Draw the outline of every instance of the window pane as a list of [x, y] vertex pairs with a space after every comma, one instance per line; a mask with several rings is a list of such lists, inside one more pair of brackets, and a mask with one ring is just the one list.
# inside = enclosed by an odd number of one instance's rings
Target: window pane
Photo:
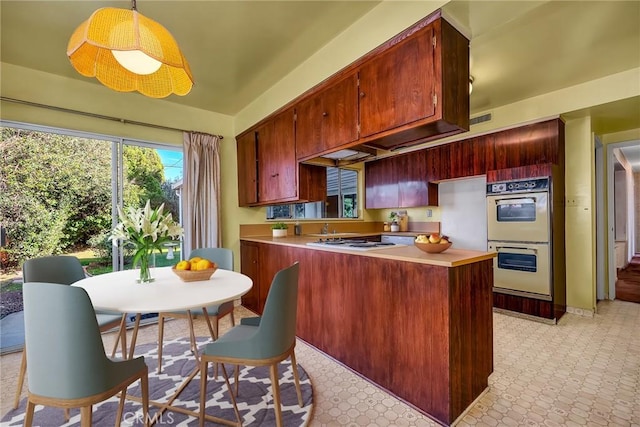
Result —
[[358, 212], [357, 202], [358, 198], [358, 171], [356, 170], [328, 167], [326, 168], [327, 178], [327, 197], [324, 201], [286, 205], [276, 205], [267, 207], [267, 219], [309, 219], [332, 218], [357, 218]]

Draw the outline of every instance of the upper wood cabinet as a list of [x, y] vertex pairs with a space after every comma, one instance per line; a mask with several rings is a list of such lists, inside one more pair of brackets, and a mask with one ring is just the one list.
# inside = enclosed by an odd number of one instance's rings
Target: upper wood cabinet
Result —
[[242, 134], [237, 138], [238, 150], [238, 180], [239, 206], [253, 206], [292, 202], [320, 201], [326, 199], [326, 167], [298, 164], [295, 153], [294, 109], [289, 109], [250, 131]]
[[424, 150], [387, 158], [372, 162], [365, 163], [366, 208], [376, 208], [430, 206], [437, 205], [437, 186], [428, 182], [427, 177], [427, 159]]
[[564, 123], [560, 120], [554, 119], [544, 122], [536, 123], [495, 133], [495, 169], [504, 169], [529, 165], [550, 163], [555, 164], [564, 164]]
[[399, 207], [399, 195], [398, 172], [397, 162], [394, 157], [390, 157], [371, 162], [365, 163], [365, 208], [369, 209], [374, 208]]
[[433, 206], [438, 204], [437, 181], [482, 175], [486, 174], [488, 182], [536, 176], [545, 176], [550, 165], [564, 166], [564, 123], [559, 118], [472, 138], [365, 163], [366, 208], [387, 208]]
[[438, 204], [438, 196], [437, 185], [429, 183], [425, 178], [427, 169], [426, 153], [423, 150], [397, 156], [397, 160], [399, 191], [399, 207], [434, 206]]
[[435, 112], [435, 85], [433, 39], [433, 27], [429, 26], [406, 40], [397, 44], [381, 55], [368, 61], [359, 69], [360, 89], [360, 116], [361, 134], [363, 138], [432, 116]]
[[258, 179], [257, 174], [258, 170], [257, 163], [257, 141], [255, 131], [251, 131], [237, 137], [237, 160], [238, 182], [238, 197], [240, 206], [248, 206], [258, 203]]
[[357, 77], [354, 73], [327, 88], [316, 95], [295, 105], [296, 117], [295, 137], [296, 145], [296, 157], [300, 160], [308, 159], [333, 150], [338, 147], [348, 144], [358, 139], [357, 116], [358, 109], [357, 86]]
[[260, 201], [270, 201], [295, 198], [297, 194], [297, 186], [290, 184], [297, 182], [297, 162], [295, 156], [294, 121], [294, 113], [292, 109], [278, 115], [268, 122], [259, 127], [256, 132], [258, 145], [258, 161], [259, 179], [258, 183], [259, 197]]
[[359, 71], [360, 142], [372, 146], [385, 149], [407, 146], [469, 130], [469, 41], [442, 18], [414, 29], [413, 34], [400, 36], [395, 40], [390, 41], [388, 49], [361, 65]]

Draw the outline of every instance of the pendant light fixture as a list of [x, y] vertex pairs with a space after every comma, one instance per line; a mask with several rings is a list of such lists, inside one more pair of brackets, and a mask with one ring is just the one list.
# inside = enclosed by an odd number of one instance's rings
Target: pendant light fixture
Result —
[[188, 64], [172, 35], [163, 26], [139, 13], [136, 8], [136, 1], [132, 0], [132, 9], [102, 8], [97, 10], [73, 32], [68, 44], [67, 53], [73, 67], [81, 74], [87, 77], [94, 77], [107, 87], [122, 92], [137, 91], [152, 98], [163, 98], [173, 94], [184, 96], [191, 91], [193, 84], [193, 78]]

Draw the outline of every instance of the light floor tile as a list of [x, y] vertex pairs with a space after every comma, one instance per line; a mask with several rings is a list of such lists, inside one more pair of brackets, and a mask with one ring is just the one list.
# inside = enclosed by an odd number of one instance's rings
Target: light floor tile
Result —
[[[598, 304], [598, 312], [592, 319], [567, 313], [555, 326], [497, 313], [494, 314], [494, 372], [489, 379], [489, 390], [459, 422], [459, 426], [640, 426], [640, 304], [617, 301], [605, 301]], [[314, 389], [314, 408], [312, 426], [437, 426], [430, 419], [303, 342], [298, 340], [296, 351], [298, 362], [310, 375]], [[1, 408], [3, 415], [12, 407], [21, 353], [0, 356], [1, 392]], [[187, 322], [181, 319], [166, 322], [165, 339], [187, 336]], [[148, 343], [157, 341], [157, 326], [149, 325], [141, 328], [138, 343]], [[201, 319], [195, 321], [197, 335], [207, 336], [208, 332]], [[250, 312], [242, 307], [236, 307], [236, 318], [251, 316]], [[103, 334], [106, 348], [111, 348], [115, 333]], [[231, 325], [228, 316], [221, 320], [221, 332], [227, 330]]]

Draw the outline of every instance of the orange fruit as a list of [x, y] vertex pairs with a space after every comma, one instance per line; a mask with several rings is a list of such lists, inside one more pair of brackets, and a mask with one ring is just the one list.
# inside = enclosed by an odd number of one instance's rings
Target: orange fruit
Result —
[[185, 260], [181, 261], [176, 264], [176, 270], [189, 270], [191, 269], [191, 265], [189, 261], [188, 261]]
[[197, 262], [196, 267], [197, 265], [197, 270], [204, 270], [208, 269], [213, 268], [213, 263], [210, 261], [206, 259], [201, 259], [201, 260]]
[[203, 259], [201, 257], [195, 256], [197, 257], [192, 257], [189, 261], [192, 265], [198, 262]]

